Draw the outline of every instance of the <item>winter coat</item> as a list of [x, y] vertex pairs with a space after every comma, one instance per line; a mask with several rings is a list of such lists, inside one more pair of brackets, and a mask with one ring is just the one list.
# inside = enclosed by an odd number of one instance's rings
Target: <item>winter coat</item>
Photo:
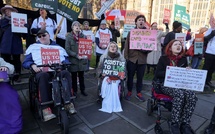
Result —
[[[68, 71], [73, 72], [82, 71], [86, 71], [88, 67], [88, 59], [78, 59], [78, 41], [75, 40], [71, 31], [66, 37], [65, 45], [65, 49], [69, 56], [69, 59], [71, 63], [70, 70]], [[86, 38], [83, 33], [80, 33], [79, 38]]]
[[3, 54], [21, 54], [23, 53], [23, 49], [21, 37], [21, 34], [16, 33], [12, 33], [11, 22], [8, 18], [4, 18], [0, 20], [1, 21], [0, 24], [1, 24], [0, 28], [5, 28], [5, 31], [2, 37], [2, 39], [0, 43], [0, 52]]
[[115, 29], [109, 28], [110, 32], [111, 30], [112, 36], [112, 40], [116, 42], [117, 44], [117, 37], [120, 37], [120, 33], [117, 29], [113, 28]]

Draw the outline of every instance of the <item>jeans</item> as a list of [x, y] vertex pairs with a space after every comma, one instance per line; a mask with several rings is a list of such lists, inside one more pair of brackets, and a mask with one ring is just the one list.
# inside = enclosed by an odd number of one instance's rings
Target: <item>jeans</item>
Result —
[[202, 60], [201, 56], [200, 58], [199, 55], [194, 55], [192, 58], [191, 67], [194, 69], [198, 69], [199, 66]]

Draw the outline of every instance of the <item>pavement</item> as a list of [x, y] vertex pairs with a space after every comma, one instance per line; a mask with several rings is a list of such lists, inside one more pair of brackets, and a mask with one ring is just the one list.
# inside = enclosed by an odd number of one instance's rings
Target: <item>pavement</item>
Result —
[[[123, 112], [115, 113], [105, 113], [97, 110], [101, 108], [101, 103], [97, 103], [97, 78], [96, 80], [93, 70], [85, 74], [85, 83], [86, 91], [89, 95], [86, 97], [82, 96], [79, 90], [77, 98], [74, 101], [77, 112], [77, 114], [70, 116], [69, 123], [69, 134], [155, 134], [154, 129], [156, 118], [156, 110], [153, 115], [149, 116], [146, 114], [147, 101], [143, 102], [138, 101], [135, 97], [136, 91], [134, 88], [131, 102], [123, 99], [121, 100]], [[17, 90], [20, 97], [20, 100], [23, 112], [23, 129], [21, 134], [60, 134], [62, 133], [59, 125], [57, 125], [57, 118], [47, 122], [43, 122], [31, 112], [29, 105], [28, 88], [28, 82], [27, 78], [23, 78], [22, 83], [15, 83], [15, 87]], [[213, 109], [215, 105], [215, 93], [204, 92], [202, 93], [197, 93], [198, 99], [192, 119], [191, 124], [192, 128], [195, 130], [196, 134], [203, 134], [205, 127], [209, 124]], [[143, 81], [143, 88], [142, 92], [146, 100], [151, 97], [151, 81]], [[169, 132], [168, 124], [166, 120], [161, 120], [161, 126], [164, 131], [164, 134], [168, 134]], [[170, 112], [165, 112], [166, 110], [164, 108], [163, 116], [170, 118]], [[24, 74], [27, 76], [29, 74]]]

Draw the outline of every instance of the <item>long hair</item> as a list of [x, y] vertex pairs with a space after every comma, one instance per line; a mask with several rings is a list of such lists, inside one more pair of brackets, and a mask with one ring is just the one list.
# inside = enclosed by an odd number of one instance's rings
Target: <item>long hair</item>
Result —
[[[178, 40], [174, 39], [170, 41], [167, 45], [165, 49], [165, 54], [168, 56], [172, 56], [173, 54], [170, 48], [171, 48], [174, 42], [178, 41], [182, 44], [182, 42]], [[185, 51], [184, 46], [182, 45], [182, 49], [180, 53], [179, 52], [179, 56], [183, 56]]]

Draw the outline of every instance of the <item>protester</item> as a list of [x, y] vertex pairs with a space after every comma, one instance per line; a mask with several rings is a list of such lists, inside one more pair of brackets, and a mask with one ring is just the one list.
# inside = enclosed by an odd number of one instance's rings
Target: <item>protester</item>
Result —
[[[129, 32], [125, 43], [124, 56], [127, 62], [127, 67], [126, 65], [127, 71], [127, 86], [128, 92], [126, 96], [126, 99], [129, 100], [131, 99], [133, 85], [133, 81], [135, 73], [136, 73], [137, 80], [136, 85], [136, 94], [137, 92], [136, 98], [141, 101], [145, 101], [144, 97], [143, 97], [141, 92], [142, 88], [142, 82], [145, 70], [146, 64], [147, 54], [151, 51], [141, 50], [129, 49], [130, 43], [130, 32]], [[144, 15], [139, 15], [135, 18], [135, 22], [136, 26], [135, 29], [146, 29], [146, 27], [144, 25], [146, 21], [146, 19]]]
[[117, 37], [120, 37], [120, 33], [118, 29], [115, 29], [115, 23], [113, 22], [111, 22], [111, 24], [109, 28], [110, 32], [111, 30], [112, 36], [112, 40], [116, 42], [117, 44]]
[[50, 39], [54, 41], [55, 41], [54, 37], [56, 30], [59, 30], [60, 32], [61, 27], [59, 26], [57, 26], [56, 22], [52, 19], [47, 16], [47, 10], [43, 9], [39, 9], [40, 17], [39, 17], [35, 19], [34, 19], [33, 23], [31, 27], [31, 33], [36, 35], [39, 30], [42, 29], [46, 30], [48, 31], [50, 35]]
[[[105, 51], [106, 50], [109, 43], [106, 42], [110, 40], [111, 42], [112, 40], [112, 34], [110, 30], [106, 28], [106, 21], [104, 20], [102, 20], [100, 24], [100, 28], [99, 29], [96, 33], [95, 37], [96, 47], [96, 67], [97, 67], [101, 56]], [[108, 35], [110, 39], [104, 38], [104, 36], [105, 36]], [[105, 39], [105, 44], [104, 42]]]
[[101, 111], [110, 113], [115, 112], [120, 112], [122, 111], [119, 94], [120, 91], [119, 90], [120, 79], [123, 80], [125, 76], [121, 76], [120, 78], [112, 76], [106, 76], [106, 75], [102, 73], [103, 65], [105, 58], [112, 60], [122, 61], [126, 61], [125, 60], [121, 54], [117, 44], [116, 42], [110, 42], [110, 43], [107, 48], [103, 55], [101, 56], [97, 71], [97, 76], [101, 79], [103, 79], [101, 89], [101, 97], [103, 98], [102, 103], [102, 108], [99, 110]]
[[83, 96], [87, 96], [87, 94], [85, 91], [84, 75], [84, 71], [86, 71], [88, 66], [88, 61], [87, 57], [82, 57], [78, 55], [78, 50], [79, 42], [78, 44], [79, 38], [86, 38], [86, 36], [82, 33], [80, 31], [80, 24], [78, 21], [74, 21], [72, 24], [72, 32], [68, 33], [66, 37], [65, 47], [67, 54], [68, 52], [69, 58], [69, 59], [71, 63], [70, 71], [72, 75], [72, 88], [73, 86], [74, 95], [77, 95], [77, 76], [79, 79], [79, 84], [81, 92], [81, 93]]
[[165, 35], [169, 32], [169, 28], [167, 23], [165, 23], [166, 28], [166, 32], [164, 32], [160, 30], [158, 30], [157, 25], [156, 21], [155, 23], [154, 21], [151, 25], [151, 30], [157, 30], [157, 50], [155, 51], [150, 52], [147, 57], [147, 73], [151, 72], [150, 71], [150, 67], [153, 67], [154, 71], [155, 74], [156, 66], [160, 57], [162, 53], [161, 48], [161, 38], [167, 36]]
[[9, 5], [6, 5], [0, 9], [3, 15], [3, 17], [0, 22], [1, 26], [1, 29], [4, 29], [4, 34], [2, 35], [2, 39], [0, 45], [0, 50], [1, 56], [5, 61], [10, 63], [14, 65], [16, 75], [14, 79], [17, 82], [21, 82], [20, 73], [21, 75], [21, 65], [20, 56], [23, 52], [23, 48], [22, 44], [21, 35], [20, 33], [13, 33], [11, 29], [11, 12], [18, 12], [17, 9], [16, 9]]
[[158, 92], [162, 92], [162, 94], [165, 94], [173, 98], [172, 104], [171, 117], [171, 130], [172, 134], [194, 134], [194, 132], [190, 126], [190, 120], [194, 110], [196, 104], [197, 98], [194, 92], [194, 91], [176, 88], [173, 88], [167, 87], [163, 85], [165, 77], [166, 69], [167, 66], [183, 67], [187, 67], [187, 68], [189, 72], [189, 68], [188, 66], [186, 57], [184, 55], [184, 49], [181, 42], [177, 40], [171, 40], [166, 47], [165, 52], [165, 56], [160, 57], [159, 61], [157, 65], [157, 69], [153, 81], [154, 79], [155, 84], [160, 84], [160, 88], [156, 88], [157, 93]]
[[[23, 62], [23, 67], [27, 69], [34, 69], [32, 70], [36, 73], [35, 78], [36, 76], [36, 81], [38, 84], [41, 102], [47, 102], [52, 100], [52, 96], [50, 90], [49, 91], [50, 87], [49, 80], [53, 77], [49, 72], [45, 71], [44, 72], [44, 68], [40, 69], [42, 68], [37, 67], [37, 65], [42, 65], [43, 63], [43, 59], [41, 55], [41, 49], [44, 48], [55, 49], [59, 50], [60, 64], [65, 63], [69, 63], [68, 58], [68, 56], [65, 50], [53, 41], [50, 38], [48, 31], [41, 29], [37, 34], [37, 36], [39, 40], [37, 43], [30, 45], [28, 49], [26, 51], [26, 56]], [[52, 112], [52, 111], [49, 106], [45, 105], [46, 106], [42, 106], [42, 113], [44, 121], [47, 121], [52, 119], [56, 117]], [[72, 82], [70, 73], [66, 70], [61, 70], [58, 75], [59, 75], [60, 78], [64, 78], [67, 79], [68, 83], [69, 89], [72, 89]], [[73, 103], [68, 103], [70, 104], [65, 105], [65, 109], [69, 111], [71, 114], [75, 113], [75, 109]], [[68, 95], [71, 96], [71, 95], [72, 94]]]
[[[12, 87], [9, 83], [0, 81], [0, 90], [1, 88], [0, 97], [0, 107], [1, 105], [0, 114], [0, 132], [3, 134], [19, 134], [22, 129], [22, 111], [20, 103], [19, 96], [16, 90], [12, 88]], [[0, 73], [4, 73], [2, 72], [6, 70], [7, 74], [13, 74], [14, 72], [14, 67], [13, 65], [6, 62], [1, 58], [0, 59]], [[5, 78], [1, 78], [1, 80], [3, 79]]]
[[187, 41], [191, 40], [192, 36], [191, 33], [191, 29], [188, 29], [187, 33], [186, 34], [186, 41]]

